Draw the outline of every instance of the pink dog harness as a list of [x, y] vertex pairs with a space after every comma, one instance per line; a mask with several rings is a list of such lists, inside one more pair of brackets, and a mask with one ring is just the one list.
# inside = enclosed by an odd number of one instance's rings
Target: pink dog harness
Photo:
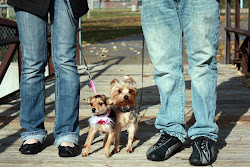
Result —
[[108, 117], [110, 114], [111, 110], [110, 108], [105, 116], [97, 116], [95, 115], [89, 118], [89, 120], [88, 120], [90, 125], [92, 126], [95, 125], [105, 125], [112, 124], [114, 123], [112, 119]]

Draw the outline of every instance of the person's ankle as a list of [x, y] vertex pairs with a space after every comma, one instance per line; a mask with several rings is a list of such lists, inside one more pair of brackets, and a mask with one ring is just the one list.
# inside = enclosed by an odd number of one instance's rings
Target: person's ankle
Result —
[[60, 144], [60, 146], [67, 147], [74, 147], [75, 146], [74, 143], [70, 142], [64, 142]]
[[36, 139], [27, 139], [23, 144], [23, 145], [27, 144], [31, 144], [38, 143], [40, 142]]

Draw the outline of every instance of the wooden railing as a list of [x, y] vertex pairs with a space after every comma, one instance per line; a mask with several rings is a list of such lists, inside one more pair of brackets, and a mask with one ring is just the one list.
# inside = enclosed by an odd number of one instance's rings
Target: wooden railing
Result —
[[[242, 71], [242, 73], [246, 75], [248, 77], [250, 77], [250, 22], [249, 18], [250, 14], [250, 7], [249, 9], [250, 4], [250, 0], [249, 0], [248, 5], [249, 3], [248, 10], [248, 28], [247, 30], [243, 29], [240, 28], [240, 0], [235, 0], [235, 27], [231, 27], [231, 0], [227, 0], [226, 7], [226, 28], [225, 26], [226, 34], [226, 48], [225, 52], [226, 58], [226, 62], [227, 64], [232, 63], [236, 65], [237, 65], [238, 69]], [[234, 52], [234, 58], [232, 62], [231, 63], [230, 56], [231, 43], [230, 45], [231, 38], [231, 34], [233, 33], [235, 37], [234, 42], [234, 47], [235, 45]], [[240, 40], [239, 36], [242, 35], [246, 36], [245, 40], [242, 43], [240, 47]]]

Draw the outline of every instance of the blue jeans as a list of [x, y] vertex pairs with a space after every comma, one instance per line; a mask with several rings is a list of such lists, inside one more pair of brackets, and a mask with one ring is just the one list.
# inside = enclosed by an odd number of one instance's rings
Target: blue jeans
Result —
[[[146, 41], [151, 59], [154, 66], [154, 78], [160, 93], [161, 107], [158, 113], [155, 124], [156, 128], [173, 136], [178, 137], [183, 143], [188, 136], [192, 139], [201, 136], [206, 136], [217, 142], [218, 127], [215, 122], [216, 101], [217, 95], [216, 89], [217, 77], [217, 65], [216, 56], [218, 45], [218, 36], [220, 24], [219, 13], [219, 3], [215, 0], [152, 0], [143, 0], [142, 11], [142, 23], [143, 31]], [[183, 74], [183, 65], [182, 61], [183, 49], [183, 42], [182, 33], [186, 42], [188, 54], [189, 67], [188, 71], [191, 78], [192, 100], [192, 104], [194, 115], [196, 119], [195, 124], [186, 131], [185, 126], [185, 117], [184, 113], [185, 101], [185, 82]]]
[[[50, 10], [51, 28], [51, 52], [54, 70], [55, 70], [55, 117], [54, 134], [55, 140], [54, 145], [58, 147], [63, 142], [70, 142], [78, 144], [79, 130], [79, 106], [80, 84], [79, 76], [76, 63], [76, 42], [77, 24], [72, 25], [67, 14], [65, 3], [60, 0], [54, 0]], [[47, 61], [47, 23], [48, 17], [39, 17], [28, 12], [16, 10], [16, 14], [19, 33], [19, 38], [21, 43], [22, 59], [22, 69], [20, 85], [21, 96], [20, 119], [20, 124], [26, 131], [21, 134], [21, 139], [24, 141], [28, 139], [36, 139], [42, 144], [47, 135], [44, 124], [45, 114], [45, 87], [44, 74]]]

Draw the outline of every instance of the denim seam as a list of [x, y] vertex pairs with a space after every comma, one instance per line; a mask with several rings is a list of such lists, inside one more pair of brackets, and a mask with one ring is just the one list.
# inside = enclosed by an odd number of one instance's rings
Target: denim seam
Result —
[[[54, 32], [53, 23], [51, 26], [51, 50], [52, 60], [54, 68], [55, 78], [55, 115], [54, 130], [55, 132], [55, 128], [57, 123], [57, 117], [58, 101], [58, 79], [57, 66], [55, 62], [55, 56], [54, 41], [55, 40], [54, 35], [55, 33]], [[53, 16], [52, 16], [50, 17], [55, 17]]]
[[[182, 114], [181, 112], [181, 118], [183, 122], [185, 122], [184, 111], [184, 104], [185, 102], [183, 100], [184, 95], [183, 94], [183, 90], [182, 92], [183, 88], [184, 85], [181, 84], [180, 92], [181, 104], [181, 110]], [[183, 70], [182, 72], [183, 68], [182, 70], [183, 67], [181, 65], [181, 61], [182, 61], [181, 57], [179, 57], [179, 61], [180, 67], [179, 65], [180, 69], [179, 72], [182, 71], [181, 74], [182, 76], [183, 74]], [[183, 41], [179, 40], [179, 47], [181, 54], [182, 52], [180, 48], [181, 42]], [[183, 83], [184, 78], [182, 77], [180, 78]], [[185, 84], [185, 81], [184, 82]]]
[[[217, 43], [219, 42], [216, 42], [218, 39], [219, 33], [220, 19], [218, 19], [218, 28], [216, 33], [215, 34], [213, 42], [214, 44], [215, 42]], [[218, 44], [216, 48], [215, 48], [212, 46], [215, 51], [214, 56], [214, 58], [213, 58], [216, 64], [217, 59], [216, 61], [216, 56], [218, 48]], [[209, 116], [214, 119], [215, 115], [215, 113], [214, 115], [216, 109], [216, 105], [215, 103], [215, 108], [213, 112], [212, 113], [211, 111]], [[216, 74], [212, 75], [214, 76], [211, 76], [215, 78], [215, 81], [213, 82], [217, 82], [217, 76], [216, 78], [217, 71]], [[210, 99], [210, 103], [212, 103], [213, 100], [213, 95], [211, 95]], [[210, 67], [210, 71], [214, 70], [212, 69], [212, 65], [210, 63], [209, 69]], [[215, 89], [215, 94], [214, 96], [218, 96], [216, 95], [216, 91]], [[217, 85], [217, 83], [214, 84]], [[212, 106], [214, 104], [210, 105]]]
[[179, 17], [179, 0], [175, 0], [176, 10]]
[[[216, 43], [219, 43], [217, 41], [219, 37], [219, 28], [220, 28], [220, 25], [221, 23], [220, 23], [220, 18], [218, 19], [218, 28], [217, 28], [217, 32], [215, 33], [214, 41], [213, 42], [215, 42], [216, 41]], [[216, 57], [217, 51], [218, 50], [218, 44], [217, 45], [215, 49], [215, 53], [214, 53]], [[220, 16], [219, 16], [220, 17]]]
[[[184, 111], [184, 104], [183, 97], [184, 97], [183, 93], [182, 89], [183, 91], [183, 86], [181, 83], [180, 90], [181, 108], [181, 113], [182, 111], [181, 116], [182, 122], [185, 122]], [[178, 70], [180, 74], [178, 75], [183, 76], [183, 71], [182, 60], [181, 56], [183, 55], [179, 56], [178, 60], [179, 62], [179, 67], [180, 69]], [[180, 53], [182, 53], [183, 42], [181, 36], [178, 43], [179, 54]], [[182, 77], [180, 77], [180, 78], [180, 79], [182, 83], [184, 78]], [[181, 29], [181, 24], [180, 26], [180, 31]], [[185, 81], [184, 82], [185, 84]]]
[[[44, 59], [43, 68], [44, 70], [46, 65], [47, 59], [47, 26], [45, 23], [44, 30], [44, 40], [45, 38], [44, 43], [45, 44], [44, 47], [45, 45], [44, 50], [44, 54], [45, 52]], [[42, 96], [43, 100], [42, 98], [43, 102], [43, 109], [45, 113], [45, 92], [46, 94], [45, 87], [45, 76], [43, 76], [42, 83], [43, 88], [43, 92], [42, 92], [43, 94], [43, 98]]]

